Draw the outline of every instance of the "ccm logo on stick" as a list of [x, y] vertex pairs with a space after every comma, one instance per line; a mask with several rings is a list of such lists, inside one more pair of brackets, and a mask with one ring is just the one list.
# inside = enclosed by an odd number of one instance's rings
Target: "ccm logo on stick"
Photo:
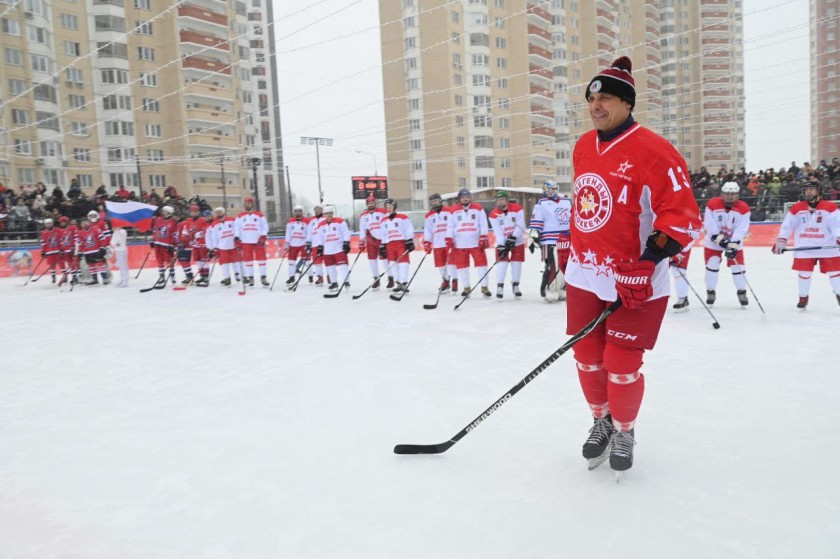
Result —
[[637, 335], [633, 335], [626, 333], [612, 330], [608, 328], [607, 333], [608, 335], [619, 339], [631, 340], [636, 340], [638, 336]]

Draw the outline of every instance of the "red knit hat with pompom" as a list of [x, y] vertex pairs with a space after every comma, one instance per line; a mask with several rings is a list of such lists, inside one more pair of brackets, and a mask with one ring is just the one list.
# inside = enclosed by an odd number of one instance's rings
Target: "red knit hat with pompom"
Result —
[[587, 101], [592, 93], [605, 93], [614, 95], [629, 103], [632, 109], [635, 105], [636, 92], [634, 79], [631, 73], [632, 69], [632, 62], [628, 57], [622, 56], [614, 61], [610, 67], [603, 70], [592, 79], [587, 88], [585, 95]]

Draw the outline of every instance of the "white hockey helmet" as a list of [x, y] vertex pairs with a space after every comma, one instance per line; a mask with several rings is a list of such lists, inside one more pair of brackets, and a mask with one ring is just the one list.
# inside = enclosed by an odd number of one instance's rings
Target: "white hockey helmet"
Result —
[[740, 186], [734, 181], [729, 182], [725, 183], [721, 189], [721, 193], [734, 194], [740, 194]]
[[293, 207], [293, 211], [304, 211], [304, 210], [303, 206], [298, 204]]
[[224, 215], [226, 212], [225, 208], [223, 207], [218, 207], [214, 209], [214, 214]]
[[325, 205], [323, 209], [323, 213], [326, 214], [335, 214], [335, 210], [334, 206], [330, 205]]
[[44, 227], [45, 226], [50, 226], [54, 224], [54, 223], [53, 219], [49, 218], [47, 218], [43, 220]]
[[94, 210], [92, 210], [88, 212], [87, 217], [92, 221], [96, 221], [100, 216], [98, 212]]
[[171, 206], [167, 205], [161, 208], [161, 211], [163, 215], [167, 217], [170, 216], [174, 213], [174, 209]]

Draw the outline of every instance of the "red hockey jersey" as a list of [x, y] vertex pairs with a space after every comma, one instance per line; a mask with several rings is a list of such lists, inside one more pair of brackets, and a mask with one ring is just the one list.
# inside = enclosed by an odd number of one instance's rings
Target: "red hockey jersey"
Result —
[[[571, 240], [572, 250], [565, 277], [569, 284], [594, 293], [602, 300], [611, 302], [617, 299], [612, 267], [619, 262], [638, 260], [644, 249], [647, 238], [653, 230], [661, 231], [685, 247], [696, 241], [701, 227], [700, 212], [694, 197], [685, 160], [668, 141], [636, 123], [608, 144], [600, 141], [595, 130], [585, 133], [575, 146], [573, 161], [575, 171], [574, 202], [571, 223]], [[670, 288], [667, 258], [657, 265], [652, 281], [653, 298], [668, 297]]]

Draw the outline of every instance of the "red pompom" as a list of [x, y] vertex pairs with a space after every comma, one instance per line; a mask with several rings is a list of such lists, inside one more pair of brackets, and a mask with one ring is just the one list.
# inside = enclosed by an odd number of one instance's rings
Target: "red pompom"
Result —
[[622, 56], [617, 59], [612, 63], [612, 67], [627, 71], [629, 74], [632, 70], [632, 63], [628, 56]]

